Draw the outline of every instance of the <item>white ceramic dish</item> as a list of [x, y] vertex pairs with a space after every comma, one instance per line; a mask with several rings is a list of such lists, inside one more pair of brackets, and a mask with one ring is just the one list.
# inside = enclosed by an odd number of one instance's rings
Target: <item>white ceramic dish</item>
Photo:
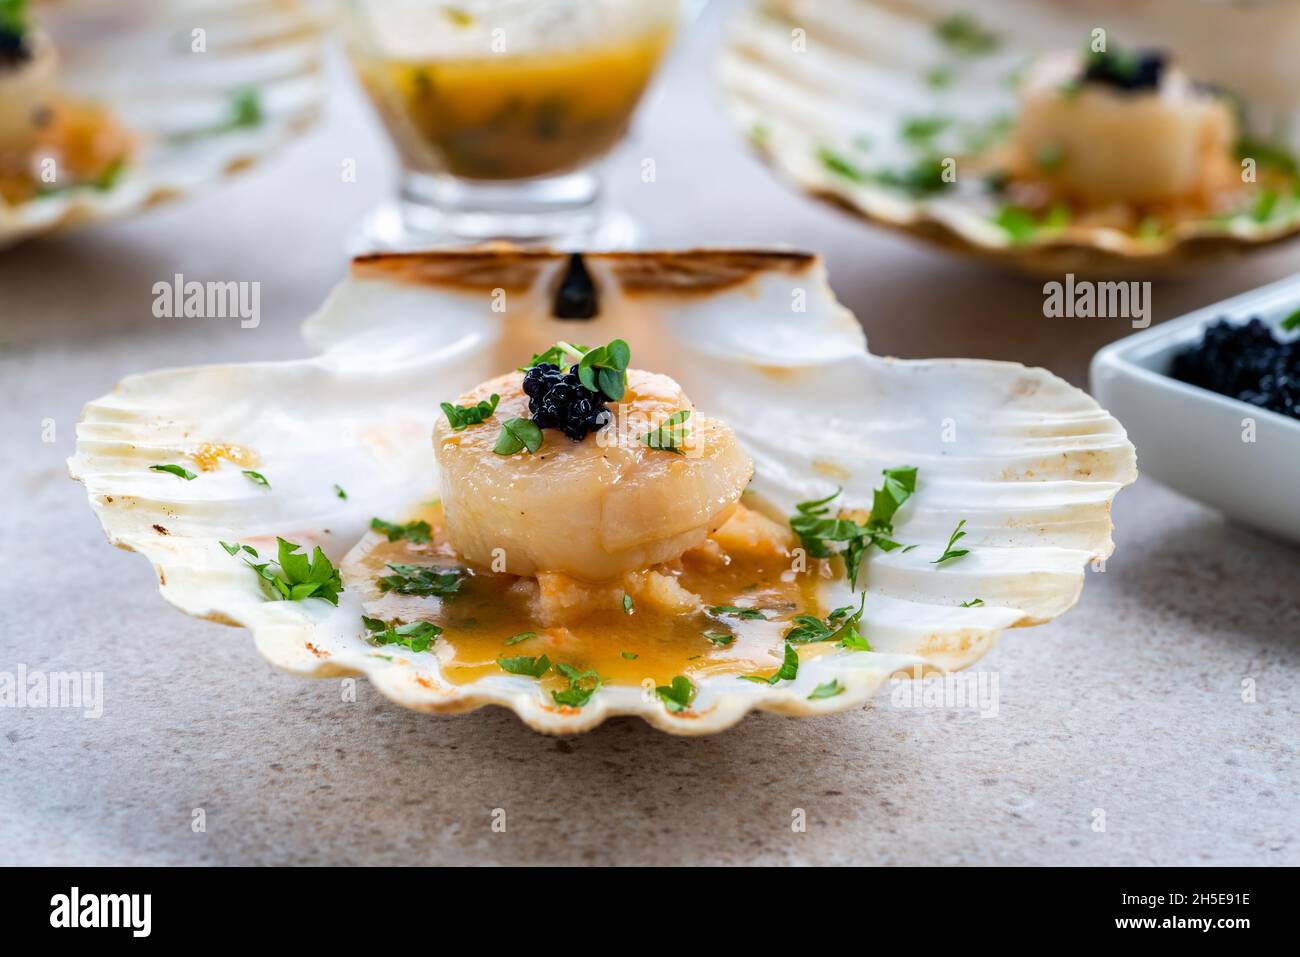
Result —
[[[189, 614], [251, 629], [261, 654], [277, 666], [306, 677], [365, 674], [393, 701], [426, 712], [460, 712], [491, 704], [510, 708], [539, 731], [578, 733], [615, 714], [634, 714], [673, 734], [701, 734], [725, 729], [754, 707], [800, 717], [860, 706], [897, 671], [962, 669], [982, 657], [1004, 629], [1050, 621], [1077, 601], [1087, 564], [1112, 552], [1110, 500], [1135, 477], [1133, 449], [1119, 424], [1084, 393], [1048, 373], [1011, 363], [970, 360], [899, 361], [868, 354], [860, 325], [833, 299], [820, 259], [795, 252], [723, 250], [583, 255], [602, 304], [595, 319], [577, 321], [552, 318], [555, 291], [571, 260], [562, 252], [491, 248], [363, 258], [303, 330], [315, 356], [295, 361], [163, 370], [129, 378], [85, 409], [70, 470], [83, 484], [112, 544], [144, 554], [156, 567], [163, 596]], [[628, 340], [636, 365], [673, 376], [703, 411], [730, 424], [756, 467], [752, 490], [786, 516], [800, 503], [842, 488], [845, 507], [869, 509], [882, 469], [911, 464], [920, 471], [896, 534], [917, 549], [875, 554], [863, 568], [864, 626], [872, 651], [823, 648], [800, 664], [797, 679], [773, 687], [740, 679], [750, 669], [726, 660], [688, 673], [699, 691], [690, 710], [674, 713], [643, 686], [606, 684], [581, 708], [556, 707], [533, 679], [502, 672], [455, 684], [440, 669], [451, 649], [441, 639], [430, 651], [394, 656], [368, 642], [360, 623], [366, 579], [344, 589], [337, 607], [320, 600], [268, 601], [253, 572], [218, 543], [242, 542], [275, 552], [274, 536], [322, 548], [336, 563], [363, 537], [372, 516], [399, 516], [440, 493], [431, 435], [440, 404], [561, 339]], [[233, 463], [199, 460], [211, 446], [235, 447], [271, 484], [254, 486]], [[969, 555], [942, 568], [933, 563], [959, 519], [967, 522]], [[191, 481], [149, 470], [151, 464], [179, 462], [201, 472]], [[833, 697], [809, 697], [817, 686], [835, 680], [844, 691]], [[828, 608], [853, 600], [841, 578]]]
[[[128, 6], [84, 0], [37, 6], [35, 11], [56, 44], [62, 66], [61, 86], [74, 96], [103, 104], [137, 141], [123, 173], [108, 190], [84, 184], [11, 206], [0, 199], [0, 248], [43, 233], [131, 215], [210, 186], [262, 160], [305, 131], [318, 117], [323, 101], [322, 47], [317, 16], [298, 0], [244, 0], [232, 3], [186, 0], [135, 0]], [[255, 122], [229, 123], [238, 96], [254, 96], [261, 117]]]
[[1300, 277], [1292, 277], [1136, 333], [1098, 351], [1091, 364], [1092, 393], [1124, 423], [1140, 452], [1143, 471], [1176, 490], [1269, 533], [1300, 541], [1300, 421], [1178, 380], [1166, 374], [1175, 353], [1199, 340], [1205, 327], [1222, 317], [1241, 322], [1256, 316], [1274, 325], [1300, 307]]

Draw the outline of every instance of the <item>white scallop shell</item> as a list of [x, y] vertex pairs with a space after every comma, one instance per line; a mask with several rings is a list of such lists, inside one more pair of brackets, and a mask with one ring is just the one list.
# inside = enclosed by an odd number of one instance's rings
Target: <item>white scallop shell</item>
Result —
[[[872, 182], [858, 183], [832, 172], [819, 158], [819, 149], [830, 148], [873, 170], [899, 166], [911, 156], [900, 132], [907, 117], [943, 115], [970, 129], [1017, 113], [1012, 78], [1041, 54], [1081, 48], [1092, 28], [1101, 27], [1120, 45], [1148, 44], [1173, 51], [1194, 79], [1217, 82], [1242, 97], [1253, 132], [1295, 150], [1296, 87], [1277, 78], [1296, 75], [1292, 42], [1300, 28], [1300, 5], [1285, 3], [1205, 3], [1176, 0], [1086, 0], [1032, 3], [994, 0], [965, 8], [1000, 41], [987, 56], [953, 57], [935, 36], [935, 26], [954, 12], [953, 4], [939, 0], [762, 0], [748, 7], [734, 22], [722, 55], [721, 78], [728, 112], [778, 174], [812, 196], [832, 202], [873, 222], [958, 251], [1036, 272], [1105, 272], [1117, 274], [1170, 272], [1293, 237], [1300, 229], [1300, 202], [1284, 198], [1264, 223], [1243, 215], [1221, 221], [1185, 220], [1153, 240], [1112, 228], [1080, 223], [1018, 245], [992, 221], [998, 204], [972, 182], [919, 200]], [[955, 81], [937, 90], [924, 79], [931, 69], [955, 64]]]
[[[1073, 606], [1083, 584], [1085, 565], [1112, 552], [1110, 500], [1135, 477], [1134, 451], [1120, 425], [1084, 393], [1041, 369], [979, 360], [900, 361], [868, 354], [859, 323], [833, 299], [819, 259], [794, 252], [721, 250], [586, 255], [600, 294], [600, 316], [586, 323], [549, 319], [550, 302], [567, 254], [491, 249], [364, 258], [303, 329], [315, 356], [291, 362], [207, 366], [134, 375], [85, 407], [70, 472], [83, 483], [112, 544], [144, 554], [156, 566], [163, 596], [188, 614], [249, 628], [270, 663], [302, 676], [366, 675], [392, 700], [419, 711], [460, 712], [491, 703], [509, 707], [534, 728], [548, 732], [581, 732], [616, 714], [634, 714], [673, 734], [721, 731], [753, 708], [803, 716], [859, 707], [899, 669], [956, 669], [978, 660], [1005, 628], [1045, 622]], [[439, 402], [500, 371], [501, 354], [526, 353], [533, 343], [580, 336], [588, 341], [628, 338], [637, 364], [673, 375], [702, 409], [731, 423], [756, 465], [755, 491], [783, 509], [843, 485], [847, 504], [868, 507], [883, 467], [918, 465], [918, 489], [899, 517], [898, 536], [920, 548], [875, 555], [867, 567], [865, 629], [875, 652], [834, 652], [802, 664], [796, 681], [774, 688], [725, 676], [700, 678], [692, 711], [674, 715], [639, 688], [604, 686], [582, 710], [556, 708], [532, 679], [504, 674], [457, 687], [441, 678], [436, 650], [386, 661], [362, 638], [360, 596], [345, 590], [337, 609], [321, 601], [265, 601], [252, 573], [217, 544], [274, 536], [320, 545], [337, 562], [364, 533], [371, 515], [400, 515], [437, 487], [431, 433]], [[234, 443], [254, 451], [272, 489], [260, 489], [231, 465], [187, 481], [147, 470], [150, 464], [179, 461], [202, 442]], [[969, 556], [941, 567], [932, 564], [959, 519], [967, 519]], [[848, 690], [835, 698], [808, 700], [811, 690], [835, 677]], [[984, 606], [958, 607], [977, 596]]]
[[[126, 169], [110, 190], [81, 186], [19, 204], [0, 203], [0, 248], [41, 233], [130, 215], [199, 190], [255, 164], [307, 129], [318, 117], [323, 101], [322, 49], [317, 19], [299, 0], [243, 0], [234, 4], [213, 0], [134, 0], [129, 5], [72, 0], [39, 8], [37, 12], [56, 43], [62, 67], [61, 85], [75, 95], [104, 104], [139, 141]], [[228, 117], [234, 94], [245, 89], [256, 90], [264, 117], [257, 126], [214, 132]], [[204, 52], [192, 52], [194, 30], [203, 30]]]

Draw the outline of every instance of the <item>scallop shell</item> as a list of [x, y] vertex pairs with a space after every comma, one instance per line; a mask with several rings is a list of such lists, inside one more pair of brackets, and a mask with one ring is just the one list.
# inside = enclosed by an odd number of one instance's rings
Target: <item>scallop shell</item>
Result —
[[[961, 669], [981, 658], [1004, 629], [1048, 621], [1074, 605], [1088, 565], [1112, 552], [1110, 500], [1135, 477], [1135, 453], [1120, 425], [1084, 393], [1043, 370], [1002, 362], [967, 360], [900, 361], [868, 354], [860, 324], [835, 300], [818, 257], [794, 252], [721, 250], [587, 254], [584, 260], [600, 294], [599, 316], [583, 323], [550, 319], [554, 291], [569, 262], [565, 252], [487, 249], [362, 257], [303, 330], [314, 356], [291, 362], [201, 366], [135, 375], [85, 407], [69, 472], [83, 484], [112, 544], [143, 554], [156, 566], [163, 597], [188, 614], [251, 629], [259, 651], [275, 666], [309, 678], [364, 674], [390, 699], [408, 708], [448, 714], [492, 704], [508, 707], [537, 730], [556, 733], [589, 730], [611, 715], [634, 714], [673, 734], [720, 732], [753, 708], [801, 716], [861, 707], [896, 671]], [[843, 485], [845, 504], [868, 506], [883, 467], [916, 464], [920, 477], [897, 536], [921, 547], [875, 555], [867, 565], [864, 624], [874, 652], [835, 651], [802, 663], [796, 680], [777, 688], [728, 676], [700, 677], [693, 710], [674, 715], [639, 687], [603, 686], [582, 710], [555, 707], [532, 679], [504, 674], [457, 686], [441, 677], [436, 651], [385, 660], [360, 635], [361, 597], [345, 589], [337, 609], [322, 601], [265, 601], [251, 572], [218, 544], [274, 537], [321, 546], [336, 563], [365, 533], [371, 515], [399, 515], [437, 486], [431, 433], [439, 402], [500, 371], [503, 357], [577, 334], [590, 341], [627, 338], [638, 365], [675, 376], [701, 409], [730, 423], [756, 464], [755, 491], [783, 510]], [[270, 490], [253, 485], [228, 463], [189, 482], [147, 470], [152, 463], [183, 461], [204, 443], [253, 466], [270, 480]], [[969, 556], [941, 567], [932, 564], [958, 520], [967, 519]], [[836, 678], [846, 690], [836, 697], [809, 701], [813, 688]], [[959, 607], [976, 596], [983, 606]]]
[[[952, 4], [929, 0], [764, 0], [746, 9], [733, 24], [722, 55], [721, 78], [728, 111], [772, 169], [797, 188], [870, 221], [955, 251], [1031, 272], [1152, 276], [1187, 271], [1201, 264], [1294, 237], [1300, 229], [1300, 202], [1284, 199], [1260, 222], [1248, 215], [1186, 219], [1156, 238], [1143, 238], [1111, 227], [1077, 224], [1018, 243], [992, 221], [999, 204], [974, 183], [965, 183], [931, 198], [916, 198], [872, 182], [856, 182], [827, 167], [819, 152], [827, 148], [868, 170], [896, 168], [912, 156], [901, 132], [906, 118], [942, 115], [975, 137], [1017, 112], [1013, 78], [1044, 52], [1079, 49], [1094, 27], [1103, 26], [1117, 43], [1171, 48], [1194, 78], [1220, 83], [1243, 98], [1250, 130], [1294, 152], [1295, 86], [1277, 82], [1278, 73], [1295, 74], [1289, 47], [1300, 26], [1300, 8], [1293, 4], [1213, 4], [1139, 0], [1121, 5], [1105, 0], [1028, 4], [999, 0], [970, 8], [979, 25], [997, 36], [997, 48], [979, 56], [954, 56], [936, 36], [936, 25], [953, 14]], [[952, 82], [937, 89], [926, 78], [936, 67], [951, 71]]]
[[[121, 178], [108, 190], [83, 185], [13, 206], [0, 199], [0, 247], [46, 232], [130, 215], [189, 194], [254, 165], [306, 130], [319, 117], [324, 95], [319, 26], [313, 14], [297, 0], [256, 0], [228, 5], [202, 0], [137, 0], [128, 6], [80, 1], [42, 6], [37, 13], [56, 43], [62, 65], [62, 86], [75, 96], [102, 103], [137, 138], [136, 150]], [[256, 90], [264, 118], [256, 126], [222, 130], [236, 92]], [[205, 52], [191, 52], [194, 30], [204, 30]]]

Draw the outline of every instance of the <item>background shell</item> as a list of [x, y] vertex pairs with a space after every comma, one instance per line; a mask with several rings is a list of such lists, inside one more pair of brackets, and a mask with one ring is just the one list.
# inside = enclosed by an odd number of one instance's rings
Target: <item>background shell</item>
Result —
[[[210, 0], [134, 0], [129, 4], [71, 0], [62, 3], [38, 5], [36, 12], [56, 43], [62, 65], [62, 83], [71, 94], [105, 104], [138, 140], [135, 154], [120, 179], [107, 191], [85, 185], [13, 206], [0, 201], [0, 247], [52, 230], [129, 215], [179, 197], [249, 167], [303, 132], [319, 115], [323, 99], [322, 49], [317, 18], [298, 0], [245, 0], [236, 4]], [[255, 90], [264, 118], [254, 127], [220, 129], [229, 118], [234, 97], [243, 90]], [[191, 52], [192, 30], [204, 30], [205, 52]]]
[[[1296, 143], [1297, 84], [1281, 80], [1299, 72], [1291, 52], [1300, 36], [1300, 4], [1289, 2], [1225, 3], [1137, 0], [1120, 4], [1102, 0], [1030, 3], [1000, 0], [963, 7], [941, 0], [760, 0], [736, 19], [723, 53], [720, 72], [728, 111], [767, 162], [797, 187], [885, 227], [899, 230], [952, 250], [1034, 272], [1152, 276], [1179, 271], [1293, 237], [1300, 228], [1300, 203], [1284, 199], [1264, 223], [1243, 215], [1220, 222], [1187, 221], [1156, 239], [1140, 238], [1116, 229], [1078, 225], [1018, 245], [991, 220], [998, 207], [976, 183], [963, 183], [932, 198], [917, 199], [870, 182], [858, 183], [834, 172], [818, 156], [828, 148], [873, 170], [891, 168], [912, 156], [901, 134], [905, 118], [941, 115], [955, 118], [953, 156], [960, 151], [959, 127], [975, 136], [1016, 111], [1014, 76], [1043, 52], [1080, 49], [1093, 27], [1104, 27], [1114, 42], [1127, 46], [1146, 45], [1174, 51], [1194, 78], [1217, 83], [1241, 97], [1249, 130], [1294, 151]], [[979, 56], [954, 57], [936, 37], [935, 26], [955, 13], [970, 15], [999, 38], [996, 48]], [[939, 89], [926, 78], [940, 66], [952, 73], [951, 83]], [[795, 51], [793, 31], [802, 31], [803, 48]]]
[[[488, 249], [362, 258], [303, 331], [316, 356], [293, 362], [206, 366], [136, 375], [86, 407], [69, 471], [84, 485], [112, 543], [142, 553], [156, 565], [163, 596], [189, 614], [251, 628], [260, 652], [277, 667], [312, 677], [364, 673], [393, 701], [422, 711], [458, 712], [493, 703], [514, 709], [531, 727], [550, 732], [586, 731], [612, 714], [635, 714], [674, 734], [721, 731], [753, 707], [803, 716], [859, 706], [897, 670], [963, 668], [985, 654], [1002, 629], [1047, 621], [1077, 601], [1087, 563], [1111, 553], [1110, 501], [1135, 475], [1134, 452], [1120, 425], [1085, 394], [1045, 371], [1001, 362], [960, 360], [899, 361], [867, 354], [861, 327], [830, 293], [820, 260], [800, 253], [727, 250], [586, 255], [600, 297], [599, 317], [583, 323], [550, 319], [550, 304], [568, 254]], [[504, 361], [557, 338], [604, 342], [617, 335], [629, 339], [636, 365], [673, 374], [703, 410], [729, 421], [756, 462], [755, 490], [782, 509], [844, 486], [847, 505], [868, 506], [881, 469], [906, 463], [920, 467], [918, 491], [900, 515], [899, 536], [919, 549], [874, 555], [867, 570], [866, 630], [875, 652], [835, 652], [802, 664], [796, 681], [778, 688], [727, 677], [700, 678], [694, 710], [674, 716], [641, 688], [605, 687], [580, 711], [555, 708], [532, 680], [505, 674], [457, 687], [441, 678], [435, 652], [383, 659], [361, 636], [359, 595], [345, 590], [338, 605], [264, 601], [252, 573], [220, 547], [218, 541], [319, 543], [336, 562], [361, 537], [372, 515], [398, 515], [437, 487], [430, 436], [438, 402], [501, 370]], [[185, 461], [202, 443], [231, 443], [248, 451], [272, 488], [256, 487], [229, 464], [188, 481], [147, 470], [154, 463]], [[931, 564], [960, 518], [968, 521], [970, 556], [940, 568]], [[848, 690], [836, 697], [810, 702], [809, 691], [834, 677]], [[958, 607], [979, 596], [984, 606]]]

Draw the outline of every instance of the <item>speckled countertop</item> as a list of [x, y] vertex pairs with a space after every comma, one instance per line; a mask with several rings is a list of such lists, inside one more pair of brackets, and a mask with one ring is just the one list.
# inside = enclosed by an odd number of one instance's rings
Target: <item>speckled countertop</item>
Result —
[[[671, 738], [624, 718], [575, 739], [546, 739], [499, 710], [443, 719], [401, 711], [360, 682], [356, 703], [343, 701], [338, 681], [306, 682], [269, 670], [243, 632], [185, 618], [162, 602], [147, 562], [108, 547], [81, 491], [64, 473], [80, 406], [127, 374], [161, 366], [299, 356], [298, 324], [343, 273], [342, 235], [392, 182], [373, 124], [341, 78], [327, 122], [277, 160], [197, 202], [0, 253], [0, 544], [0, 668], [103, 672], [103, 714], [0, 707], [0, 863], [733, 863], [1300, 864], [1296, 744], [1300, 721], [1300, 550], [1239, 527], [1144, 477], [1115, 506], [1117, 554], [1087, 582], [1080, 606], [1050, 626], [1012, 632], [977, 668], [998, 680], [998, 713], [898, 706], [886, 692], [870, 709], [811, 721], [756, 714], [728, 733], [702, 740]], [[670, 246], [712, 241], [783, 242], [824, 252], [837, 293], [862, 319], [874, 351], [912, 357], [940, 354], [1005, 358], [1046, 366], [1081, 385], [1095, 348], [1129, 331], [1121, 321], [1043, 319], [1041, 285], [941, 256], [863, 227], [775, 185], [720, 118], [708, 69], [721, 11], [713, 8], [693, 31], [610, 171], [615, 197], [645, 220], [651, 242]], [[151, 286], [179, 271], [189, 278], [262, 281], [262, 325], [246, 331], [230, 320], [154, 319]], [[1159, 320], [1296, 271], [1300, 249], [1293, 246], [1194, 280], [1155, 285], [1154, 312]], [[357, 159], [358, 183], [339, 183], [340, 158]], [[657, 182], [640, 182], [640, 159], [656, 159]], [[506, 830], [493, 829], [494, 809], [504, 809]]]

